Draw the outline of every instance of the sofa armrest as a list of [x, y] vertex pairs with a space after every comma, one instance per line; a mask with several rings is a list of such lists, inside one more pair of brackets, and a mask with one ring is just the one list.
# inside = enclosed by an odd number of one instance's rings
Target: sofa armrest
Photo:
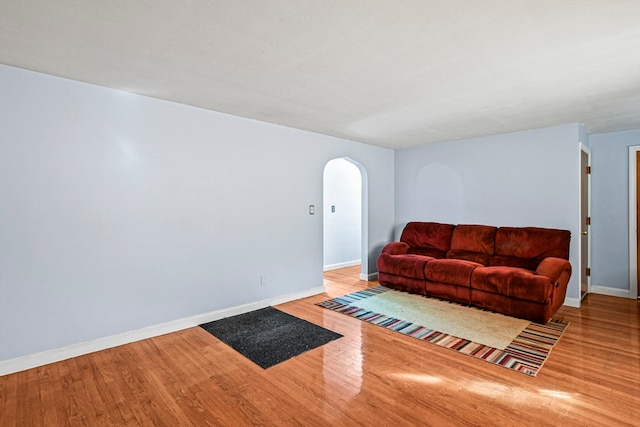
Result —
[[399, 254], [406, 254], [409, 248], [409, 245], [403, 242], [393, 242], [386, 244], [382, 251], [382, 254], [398, 255]]
[[547, 257], [539, 264], [535, 272], [539, 275], [543, 275], [551, 278], [554, 282], [563, 281], [568, 282], [571, 272], [571, 264], [566, 259], [551, 257]]
[[554, 285], [550, 301], [550, 306], [546, 314], [550, 318], [564, 303], [568, 284], [572, 270], [571, 264], [564, 258], [547, 257], [539, 264], [536, 270], [536, 274], [547, 276], [553, 281]]

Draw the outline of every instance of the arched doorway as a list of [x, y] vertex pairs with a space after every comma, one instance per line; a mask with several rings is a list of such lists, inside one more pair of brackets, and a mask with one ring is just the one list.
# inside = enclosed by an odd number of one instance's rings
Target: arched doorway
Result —
[[368, 278], [367, 210], [366, 171], [361, 164], [349, 158], [345, 157], [331, 160], [325, 165], [323, 176], [323, 265], [325, 271], [361, 264], [361, 278]]

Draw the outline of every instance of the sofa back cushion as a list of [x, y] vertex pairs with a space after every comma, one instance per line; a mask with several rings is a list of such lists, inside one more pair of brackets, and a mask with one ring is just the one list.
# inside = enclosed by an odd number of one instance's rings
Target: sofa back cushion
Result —
[[497, 227], [480, 225], [458, 225], [453, 232], [449, 251], [447, 253], [447, 258], [452, 258], [466, 260], [476, 262], [486, 266], [490, 264], [491, 257], [494, 253], [495, 243], [495, 238]]
[[436, 258], [444, 258], [447, 252], [450, 248], [451, 237], [455, 227], [454, 225], [431, 222], [409, 222], [405, 227], [399, 240], [408, 244], [409, 246], [407, 253], [430, 256]]
[[566, 230], [551, 229], [534, 227], [500, 227], [497, 231], [495, 237], [495, 254], [491, 259], [490, 266], [507, 266], [525, 268], [531, 270], [535, 270], [539, 263], [546, 257], [555, 257], [569, 259], [569, 252], [570, 232]]

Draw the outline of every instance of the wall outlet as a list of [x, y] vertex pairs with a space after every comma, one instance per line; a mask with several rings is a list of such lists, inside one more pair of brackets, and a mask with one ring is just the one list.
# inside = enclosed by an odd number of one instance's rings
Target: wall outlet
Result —
[[267, 282], [266, 277], [261, 275], [260, 278], [260, 286], [267, 286]]

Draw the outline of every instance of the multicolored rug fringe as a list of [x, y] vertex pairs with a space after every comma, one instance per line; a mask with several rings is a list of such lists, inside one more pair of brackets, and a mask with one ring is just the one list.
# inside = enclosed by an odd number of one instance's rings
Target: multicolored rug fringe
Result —
[[321, 302], [317, 305], [406, 335], [433, 344], [507, 368], [535, 377], [566, 328], [568, 323], [558, 320], [550, 320], [546, 325], [531, 323], [503, 350], [494, 348], [433, 330], [427, 327], [359, 308], [356, 302], [386, 292], [401, 292], [380, 286], [363, 290]]

